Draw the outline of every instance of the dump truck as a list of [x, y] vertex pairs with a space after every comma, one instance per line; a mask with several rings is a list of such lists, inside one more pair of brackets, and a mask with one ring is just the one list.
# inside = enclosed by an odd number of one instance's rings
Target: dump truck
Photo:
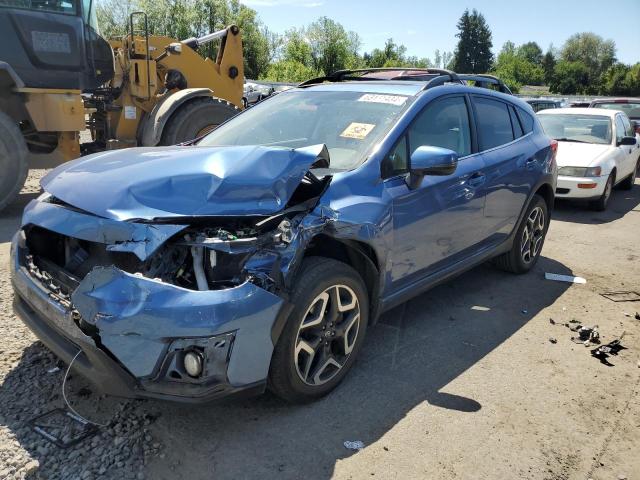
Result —
[[[0, 0], [0, 30], [4, 39], [0, 46], [0, 211], [20, 192], [28, 173], [30, 153], [57, 153], [54, 157], [64, 161], [98, 151], [139, 146], [173, 145], [203, 135], [238, 112], [242, 107], [244, 76], [241, 31], [235, 24], [201, 37], [182, 40], [150, 34], [145, 12], [133, 12], [128, 19], [128, 34], [108, 41], [99, 34], [95, 11], [95, 0]], [[205, 58], [198, 53], [199, 46], [220, 40], [216, 60]], [[80, 144], [80, 131], [90, 132], [91, 139]]]

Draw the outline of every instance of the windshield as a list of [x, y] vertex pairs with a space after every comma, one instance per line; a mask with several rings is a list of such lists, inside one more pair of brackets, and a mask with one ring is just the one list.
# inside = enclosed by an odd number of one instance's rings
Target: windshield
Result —
[[538, 117], [546, 134], [555, 139], [561, 141], [570, 141], [584, 143], [611, 144], [611, 121], [609, 117], [591, 115], [569, 114], [540, 114]]
[[640, 102], [636, 103], [598, 103], [593, 105], [593, 108], [599, 108], [613, 110], [622, 111], [626, 113], [629, 118], [636, 119], [640, 119]]
[[77, 0], [0, 0], [0, 7], [4, 7], [26, 9], [38, 11], [62, 13], [76, 15], [78, 11], [77, 6]]
[[378, 94], [349, 91], [329, 91], [297, 90], [281, 93], [235, 117], [202, 139], [197, 145], [210, 146], [230, 146], [258, 145], [296, 148], [324, 143], [329, 149], [331, 170], [351, 170], [362, 163], [372, 148], [388, 130], [408, 103], [408, 97], [400, 95]]

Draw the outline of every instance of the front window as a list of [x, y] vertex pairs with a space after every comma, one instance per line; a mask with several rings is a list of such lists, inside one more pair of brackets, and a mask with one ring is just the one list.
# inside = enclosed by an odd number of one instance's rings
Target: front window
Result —
[[0, 7], [25, 9], [37, 11], [61, 13], [76, 15], [78, 11], [78, 0], [0, 0]]
[[613, 102], [611, 103], [597, 103], [592, 106], [595, 108], [600, 108], [604, 109], [622, 111], [627, 114], [628, 117], [634, 119], [640, 119], [640, 103], [617, 103]]
[[582, 143], [611, 144], [612, 132], [611, 121], [609, 117], [592, 115], [568, 114], [542, 114], [538, 116], [541, 123], [546, 134], [552, 138], [559, 141], [566, 141]]
[[331, 170], [351, 170], [362, 163], [376, 144], [380, 141], [409, 103], [409, 96], [347, 91], [328, 91], [298, 90], [280, 94], [247, 110], [229, 121], [202, 139], [198, 144], [204, 146], [239, 146], [256, 145], [295, 148], [325, 143], [329, 151]]

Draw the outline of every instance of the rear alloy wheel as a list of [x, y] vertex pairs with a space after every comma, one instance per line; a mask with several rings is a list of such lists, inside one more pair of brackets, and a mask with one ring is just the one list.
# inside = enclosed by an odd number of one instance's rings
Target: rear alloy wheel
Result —
[[321, 397], [337, 386], [350, 369], [363, 342], [368, 320], [368, 295], [361, 278], [353, 268], [336, 260], [318, 257], [311, 257], [305, 260], [296, 279], [290, 301], [295, 306], [289, 317], [274, 351], [269, 374], [269, 388], [278, 396], [292, 402], [305, 402]]
[[612, 192], [615, 179], [614, 173], [611, 173], [607, 179], [603, 193], [598, 199], [589, 203], [590, 209], [598, 211], [603, 211], [607, 208]]
[[494, 259], [493, 263], [503, 270], [515, 273], [524, 273], [530, 270], [536, 263], [540, 255], [548, 229], [549, 221], [548, 208], [544, 198], [535, 194], [516, 232], [511, 250]]

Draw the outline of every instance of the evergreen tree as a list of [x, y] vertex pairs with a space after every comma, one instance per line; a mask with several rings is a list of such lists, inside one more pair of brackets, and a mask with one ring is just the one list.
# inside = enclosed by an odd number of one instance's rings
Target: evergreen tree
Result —
[[551, 45], [548, 50], [544, 56], [542, 60], [542, 67], [544, 71], [544, 81], [546, 85], [550, 85], [553, 80], [554, 71], [556, 63], [556, 60], [552, 50]]
[[459, 32], [455, 35], [460, 38], [454, 54], [452, 65], [454, 70], [461, 73], [483, 73], [487, 72], [491, 69], [493, 61], [493, 55], [491, 51], [492, 46], [492, 36], [491, 31], [486, 22], [484, 16], [475, 9], [470, 14], [468, 9], [464, 12], [457, 25]]

